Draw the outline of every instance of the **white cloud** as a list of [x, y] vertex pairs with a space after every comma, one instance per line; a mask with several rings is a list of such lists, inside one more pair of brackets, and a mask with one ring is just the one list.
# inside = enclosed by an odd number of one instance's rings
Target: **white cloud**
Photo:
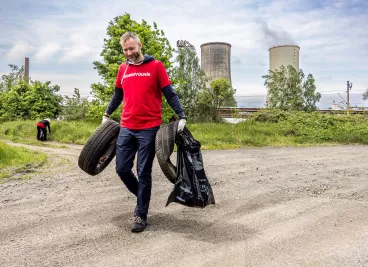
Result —
[[72, 46], [65, 49], [65, 51], [64, 55], [61, 59], [61, 62], [71, 62], [75, 60], [78, 60], [79, 58], [93, 53], [93, 49], [87, 45], [83, 43], [79, 44], [76, 44]]
[[[60, 94], [69, 94], [74, 92], [74, 88], [78, 88], [82, 96], [86, 96], [89, 95], [91, 90], [90, 85], [93, 83], [100, 82], [100, 80], [96, 73], [94, 76], [89, 73], [84, 72], [82, 73], [78, 73], [78, 75], [52, 72], [44, 72], [34, 71], [31, 76], [32, 80], [38, 80], [42, 82], [51, 81], [51, 85], [60, 85]], [[85, 82], [88, 81], [88, 83]]]
[[36, 62], [40, 62], [44, 64], [51, 60], [54, 55], [60, 50], [60, 44], [50, 43], [40, 47], [37, 52], [33, 57], [33, 58]]
[[33, 50], [32, 47], [25, 43], [17, 43], [19, 44], [15, 44], [8, 53], [7, 56], [8, 60], [12, 61], [15, 60], [19, 60], [30, 55], [28, 54]]
[[[232, 46], [232, 81], [239, 94], [252, 94], [266, 93], [261, 76], [267, 73], [268, 65], [268, 50], [270, 46], [294, 43], [300, 46], [300, 65], [306, 74], [311, 73], [316, 77], [317, 90], [331, 90], [343, 87], [348, 78], [361, 87], [368, 87], [367, 67], [365, 60], [368, 56], [368, 29], [367, 4], [363, 1], [340, 1], [336, 6], [336, 1], [325, 1], [321, 3], [297, 0], [261, 1], [231, 1], [217, 0], [196, 1], [192, 0], [167, 2], [162, 0], [144, 1], [110, 0], [93, 2], [82, 0], [77, 3], [70, 0], [61, 1], [49, 0], [49, 6], [55, 6], [53, 12], [42, 12], [37, 16], [32, 16], [24, 10], [25, 20], [20, 22], [17, 28], [9, 24], [8, 31], [4, 33], [5, 39], [0, 40], [0, 49], [7, 47], [8, 60], [18, 60], [22, 65], [25, 54], [31, 58], [32, 69], [54, 71], [57, 66], [67, 72], [70, 64], [88, 66], [88, 75], [81, 74], [81, 70], [75, 69], [75, 76], [84, 79], [61, 76], [55, 77], [59, 84], [65, 83], [65, 90], [72, 91], [74, 87], [88, 88], [98, 75], [92, 64], [101, 52], [108, 22], [118, 15], [129, 13], [133, 19], [139, 22], [144, 18], [151, 26], [155, 21], [164, 32], [173, 47], [178, 39], [188, 40], [194, 45], [199, 56], [201, 43], [216, 41], [230, 42]], [[0, 71], [7, 71], [7, 64], [17, 62], [0, 60]], [[317, 77], [330, 77], [330, 79], [321, 79]], [[71, 80], [75, 82], [77, 86], [72, 86]], [[352, 8], [353, 4], [362, 6]]]

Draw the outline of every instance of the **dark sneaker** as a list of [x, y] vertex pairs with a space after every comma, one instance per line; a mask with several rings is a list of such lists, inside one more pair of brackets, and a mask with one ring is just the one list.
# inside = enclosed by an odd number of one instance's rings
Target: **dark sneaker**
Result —
[[133, 224], [131, 230], [133, 232], [140, 232], [144, 231], [147, 225], [147, 220], [142, 218], [138, 216], [136, 216]]

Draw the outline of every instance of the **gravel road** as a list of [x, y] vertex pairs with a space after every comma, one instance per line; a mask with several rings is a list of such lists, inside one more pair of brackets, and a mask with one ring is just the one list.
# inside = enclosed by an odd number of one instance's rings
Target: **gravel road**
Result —
[[162, 174], [155, 160], [153, 172], [153, 188], [148, 229], [142, 233], [136, 234], [130, 233], [135, 199], [128, 191], [115, 173], [115, 162], [111, 163], [101, 174], [91, 177], [78, 168], [77, 161], [82, 146], [67, 146], [67, 148], [41, 148], [49, 155], [50, 161], [36, 172], [31, 180], [23, 181], [9, 181], [0, 185], [0, 263], [2, 267], [21, 266], [191, 266], [368, 266], [368, 166], [366, 156], [367, 146], [330, 146], [326, 147], [242, 149], [222, 151], [203, 151], [205, 170], [212, 185], [217, 203], [202, 209], [184, 207], [174, 202], [165, 208], [166, 201], [173, 186]]

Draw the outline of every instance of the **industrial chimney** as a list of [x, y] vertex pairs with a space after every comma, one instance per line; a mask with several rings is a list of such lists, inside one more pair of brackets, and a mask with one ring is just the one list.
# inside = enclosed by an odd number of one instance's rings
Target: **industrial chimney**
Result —
[[24, 73], [24, 81], [27, 83], [29, 83], [29, 58], [27, 57], [25, 58]]

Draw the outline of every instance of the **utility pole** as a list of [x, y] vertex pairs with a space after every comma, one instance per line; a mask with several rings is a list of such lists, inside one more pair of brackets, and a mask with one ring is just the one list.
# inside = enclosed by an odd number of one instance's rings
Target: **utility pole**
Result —
[[350, 108], [350, 104], [349, 91], [350, 91], [352, 87], [352, 82], [351, 84], [348, 80], [347, 83], [347, 108], [349, 113]]

